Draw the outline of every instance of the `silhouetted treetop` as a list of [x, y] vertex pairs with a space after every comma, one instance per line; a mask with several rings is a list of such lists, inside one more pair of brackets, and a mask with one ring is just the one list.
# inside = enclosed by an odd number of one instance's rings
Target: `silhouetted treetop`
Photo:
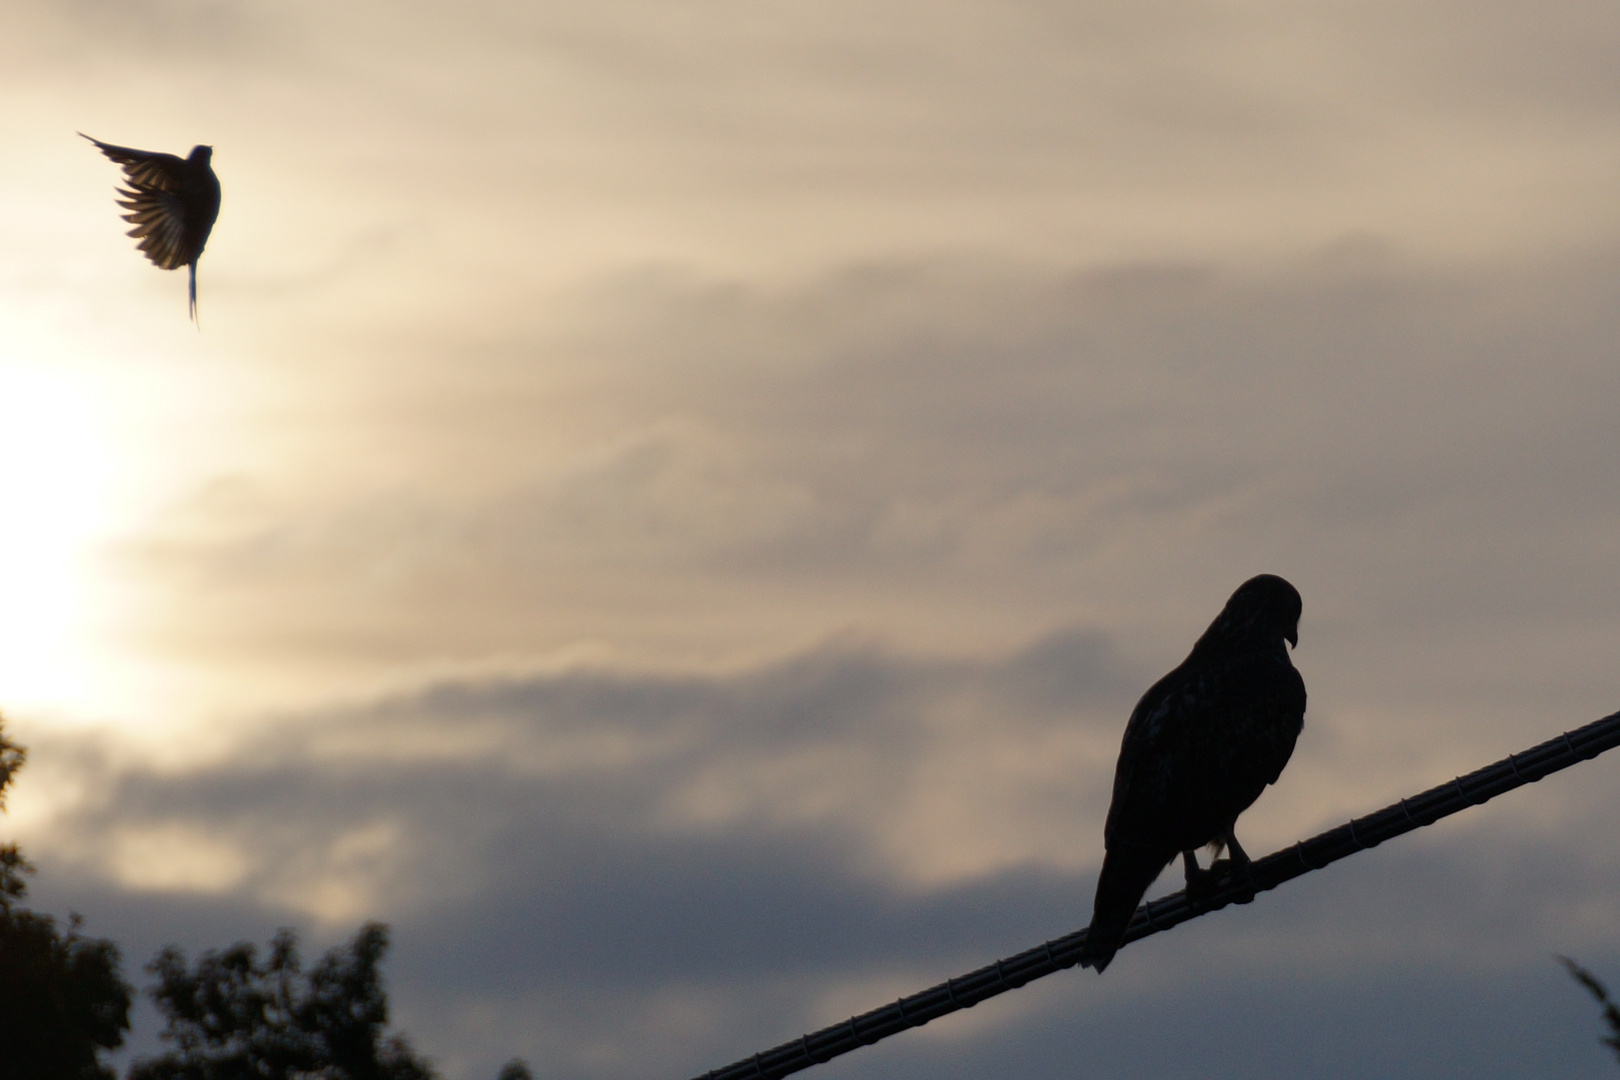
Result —
[[[0, 846], [0, 916], [9, 914], [13, 905], [26, 895], [25, 875], [33, 870], [14, 843]], [[26, 750], [11, 740], [4, 732], [4, 719], [0, 716], [0, 810], [4, 810], [6, 792], [16, 773], [26, 761]]]
[[388, 929], [380, 923], [366, 923], [348, 944], [331, 949], [306, 973], [302, 969], [295, 932], [285, 928], [276, 934], [262, 963], [256, 946], [243, 942], [221, 951], [206, 951], [192, 968], [178, 947], [165, 948], [147, 968], [159, 979], [151, 993], [168, 1021], [161, 1038], [172, 1048], [162, 1056], [136, 1062], [130, 1080], [292, 1080], [315, 1075], [327, 1080], [435, 1080], [435, 1074], [400, 1035], [387, 1036], [388, 1008], [379, 968], [388, 945]]
[[16, 773], [26, 761], [26, 750], [11, 740], [3, 731], [4, 721], [0, 717], [0, 810], [4, 810], [6, 790]]
[[[0, 846], [0, 1049], [0, 1073], [8, 1080], [113, 1080], [114, 1073], [100, 1062], [99, 1053], [119, 1047], [128, 1028], [132, 990], [119, 974], [119, 951], [111, 941], [87, 938], [79, 933], [80, 918], [72, 915], [65, 935], [52, 917], [30, 911], [21, 903], [26, 895], [26, 875], [34, 870], [14, 844]], [[5, 735], [0, 717], [0, 806], [6, 789], [26, 759], [25, 751]]]

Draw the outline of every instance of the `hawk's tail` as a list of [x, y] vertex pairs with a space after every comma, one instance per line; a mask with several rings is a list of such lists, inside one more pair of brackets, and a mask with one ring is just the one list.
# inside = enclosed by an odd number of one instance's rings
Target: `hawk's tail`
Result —
[[1104, 971], [1123, 942], [1130, 920], [1146, 891], [1174, 856], [1145, 855], [1134, 851], [1108, 851], [1099, 876], [1092, 921], [1088, 929], [1082, 966], [1092, 967], [1100, 973]]

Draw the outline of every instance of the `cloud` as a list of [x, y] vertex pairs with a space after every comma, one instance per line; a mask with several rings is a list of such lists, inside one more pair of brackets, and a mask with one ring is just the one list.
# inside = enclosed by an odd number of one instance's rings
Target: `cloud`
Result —
[[[1095, 785], [1071, 786], [1069, 772], [1108, 771], [1118, 724], [1074, 724], [1075, 711], [1115, 704], [1126, 689], [1105, 637], [1070, 630], [999, 662], [909, 659], [848, 640], [734, 674], [630, 674], [590, 668], [439, 683], [412, 694], [285, 719], [217, 758], [185, 766], [123, 771], [81, 749], [70, 771], [101, 775], [60, 821], [85, 867], [123, 865], [102, 849], [128, 833], [182, 838], [194, 825], [230, 849], [244, 891], [281, 890], [305, 914], [350, 920], [353, 911], [324, 912], [304, 882], [369, 873], [373, 897], [390, 895], [403, 911], [438, 897], [432, 881], [405, 884], [421, 857], [446, 863], [443, 886], [454, 893], [495, 870], [504, 832], [522, 821], [542, 828], [549, 841], [530, 853], [554, 871], [602, 843], [601, 831], [630, 831], [658, 844], [738, 833], [761, 845], [804, 834], [894, 882], [980, 877], [988, 867], [1046, 861], [1038, 847], [1055, 835], [1040, 819], [1073, 820], [1078, 805], [1096, 802]], [[938, 826], [917, 816], [937, 780], [954, 778], [1004, 789], [1001, 807], [976, 806], [944, 849], [926, 841]], [[1008, 790], [1029, 779], [1044, 789], [1019, 796]], [[204, 805], [206, 825], [191, 821]], [[941, 806], [946, 822], [961, 812]]]
[[275, 462], [215, 475], [167, 514], [124, 538], [117, 568], [150, 596], [133, 631], [157, 650], [198, 652], [222, 662], [342, 663], [392, 678], [426, 663], [546, 656], [597, 643], [637, 661], [759, 660], [851, 627], [919, 647], [982, 653], [1075, 621], [1109, 626], [1126, 654], [1160, 670], [1244, 576], [1266, 569], [1293, 577], [1306, 596], [1306, 668], [1326, 710], [1515, 712], [1531, 701], [1578, 718], [1608, 711], [1606, 667], [1590, 661], [1612, 645], [1615, 480], [1609, 405], [1620, 393], [1609, 357], [1618, 266], [1611, 252], [1499, 270], [1447, 270], [1364, 249], [1327, 252], [1272, 272], [1184, 262], [1077, 271], [968, 257], [852, 268], [780, 290], [659, 272], [615, 280], [579, 296], [571, 327], [533, 326], [483, 345], [433, 339], [335, 372], [325, 403], [306, 412]]
[[[439, 681], [412, 692], [287, 718], [210, 760], [168, 765], [106, 755], [87, 737], [39, 737], [15, 802], [25, 812], [33, 784], [72, 776], [81, 795], [32, 825], [23, 839], [42, 866], [40, 904], [77, 907], [139, 960], [170, 939], [197, 950], [299, 923], [319, 947], [371, 916], [395, 924], [397, 955], [389, 969], [398, 1022], [459, 1075], [478, 1076], [522, 1052], [547, 1076], [694, 1074], [1067, 931], [1085, 922], [1120, 723], [1141, 678], [1096, 631], [1071, 629], [992, 660], [912, 656], [849, 640], [732, 672], [655, 672], [595, 667]], [[1289, 1062], [1299, 1039], [1325, 1054], [1345, 1036], [1343, 1009], [1381, 1026], [1397, 998], [1414, 1021], [1395, 1030], [1365, 1031], [1358, 1055], [1434, 1053], [1436, 1030], [1484, 1008], [1533, 1046], [1552, 1045], [1522, 1015], [1548, 993], [1550, 951], [1607, 957], [1620, 927], [1612, 896], [1620, 870], [1607, 843], [1612, 761], [1600, 760], [1131, 949], [1105, 980], [1068, 974], [848, 1061], [857, 1076], [936, 1065], [957, 1076], [1000, 1055], [1033, 1060], [1086, 1046], [1120, 1064], [1152, 1050], [1152, 1017], [1179, 1016], [1223, 1048], [1196, 1067], [1243, 1076], [1248, 1051]], [[1302, 837], [1310, 805], [1297, 773], [1356, 789], [1355, 756], [1307, 739], [1294, 766], [1241, 825], [1256, 852]], [[1260, 1014], [1298, 1017], [1287, 1041], [1233, 1020], [1233, 1000]], [[1246, 1052], [1214, 1036], [1237, 1025]]]

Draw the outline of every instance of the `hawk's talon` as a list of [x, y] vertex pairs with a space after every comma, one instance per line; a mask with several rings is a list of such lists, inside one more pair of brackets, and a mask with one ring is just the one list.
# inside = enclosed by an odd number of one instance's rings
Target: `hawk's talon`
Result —
[[1246, 904], [1252, 901], [1258, 892], [1253, 875], [1251, 862], [1245, 857], [1241, 860], [1228, 858], [1215, 860], [1205, 873], [1213, 879], [1217, 879], [1216, 884], [1240, 883], [1245, 886], [1245, 890], [1229, 902], [1236, 904]]

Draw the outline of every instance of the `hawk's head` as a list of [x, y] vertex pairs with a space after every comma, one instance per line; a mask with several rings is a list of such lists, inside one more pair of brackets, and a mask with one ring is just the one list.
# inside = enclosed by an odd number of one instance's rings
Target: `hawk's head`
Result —
[[1261, 574], [1243, 583], [1232, 595], [1222, 611], [1202, 637], [1196, 647], [1232, 648], [1247, 645], [1265, 645], [1281, 639], [1297, 646], [1299, 621], [1302, 611], [1302, 600], [1297, 590], [1286, 580], [1276, 575]]

